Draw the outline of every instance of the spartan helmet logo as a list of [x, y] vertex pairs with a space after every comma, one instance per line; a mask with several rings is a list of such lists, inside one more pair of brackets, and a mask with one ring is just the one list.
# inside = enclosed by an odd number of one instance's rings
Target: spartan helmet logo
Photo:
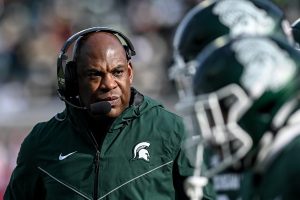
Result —
[[230, 36], [234, 36], [247, 33], [252, 35], [261, 34], [266, 34], [270, 32], [274, 29], [275, 25], [274, 20], [270, 17], [266, 11], [255, 6], [251, 1], [231, 0], [225, 0], [217, 3], [213, 10], [213, 13], [219, 16], [221, 22], [230, 29]]
[[[231, 48], [236, 52], [236, 57], [239, 62], [245, 67], [245, 72], [241, 78], [241, 82], [246, 89], [247, 89], [251, 96], [256, 98], [260, 96], [267, 87], [270, 91], [275, 91], [280, 89], [287, 84], [288, 81], [293, 77], [296, 72], [296, 66], [294, 62], [290, 57], [288, 53], [283, 50], [275, 43], [271, 40], [266, 38], [243, 38], [245, 39], [236, 42]], [[264, 65], [264, 67], [260, 66]]]
[[150, 143], [146, 142], [140, 142], [142, 143], [138, 143], [134, 148], [133, 152], [134, 156], [133, 154], [133, 159], [144, 159], [144, 160], [149, 162], [149, 160], [150, 156], [148, 151], [147, 149], [150, 145]]

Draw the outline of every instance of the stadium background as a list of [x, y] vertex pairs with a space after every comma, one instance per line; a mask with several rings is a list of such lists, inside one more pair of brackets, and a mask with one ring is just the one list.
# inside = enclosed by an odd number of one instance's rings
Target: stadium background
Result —
[[[81, 1], [75, 0], [0, 0], [0, 198], [1, 200], [12, 170], [15, 166], [16, 158], [21, 142], [36, 122], [46, 120], [64, 108], [64, 103], [59, 100], [56, 94], [56, 61], [58, 53], [64, 41], [73, 33], [92, 26], [109, 26], [117, 29], [127, 34], [135, 46], [137, 54], [133, 59], [135, 74], [134, 86], [140, 91], [161, 101], [170, 109], [174, 111], [174, 105], [177, 99], [173, 84], [167, 79], [167, 72], [172, 63], [172, 40], [176, 27], [186, 12], [200, 1], [194, 0], [88, 0]], [[285, 12], [288, 19], [291, 23], [300, 16], [300, 0], [274, 0]]]

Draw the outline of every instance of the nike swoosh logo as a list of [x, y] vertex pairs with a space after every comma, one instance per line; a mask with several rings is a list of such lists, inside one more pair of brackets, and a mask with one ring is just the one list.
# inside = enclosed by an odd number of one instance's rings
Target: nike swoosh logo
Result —
[[75, 152], [72, 152], [66, 155], [62, 155], [62, 152], [59, 156], [59, 160], [63, 160], [75, 153], [78, 151], [73, 151]]

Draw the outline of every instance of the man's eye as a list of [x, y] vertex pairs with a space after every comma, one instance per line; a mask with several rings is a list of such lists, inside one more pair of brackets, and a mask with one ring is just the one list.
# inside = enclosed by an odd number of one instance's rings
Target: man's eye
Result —
[[117, 77], [122, 76], [122, 75], [124, 71], [125, 70], [117, 70], [112, 74], [115, 74], [113, 75]]
[[87, 75], [89, 77], [96, 77], [100, 76], [99, 72], [91, 71], [93, 72], [88, 72]]
[[86, 76], [91, 77], [97, 75], [93, 72], [90, 72], [86, 74], [88, 75]]
[[97, 80], [101, 77], [100, 76], [99, 72], [87, 72], [85, 77], [90, 80]]

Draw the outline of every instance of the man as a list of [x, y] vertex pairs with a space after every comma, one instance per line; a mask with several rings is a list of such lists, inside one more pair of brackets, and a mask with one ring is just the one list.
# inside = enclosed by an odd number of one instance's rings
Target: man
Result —
[[[299, 183], [300, 173], [300, 163], [297, 158], [300, 151], [300, 138], [299, 113], [300, 103], [299, 99], [300, 89], [300, 57], [298, 51], [291, 45], [273, 37], [261, 36], [249, 37], [225, 38], [220, 38], [208, 47], [203, 54], [197, 57], [197, 70], [193, 80], [193, 91], [195, 95], [194, 102], [189, 106], [194, 112], [193, 117], [197, 123], [199, 130], [194, 131], [201, 135], [203, 145], [212, 150], [220, 159], [206, 171], [206, 176], [213, 177], [230, 167], [235, 172], [243, 173], [241, 199], [280, 199], [285, 200], [300, 199]], [[221, 180], [231, 186], [238, 186], [229, 181], [230, 176]]]
[[[62, 113], [58, 114], [49, 121], [37, 124], [24, 141], [21, 147], [16, 166], [5, 194], [4, 200], [15, 199], [53, 199], [57, 200], [62, 199], [120, 199], [150, 200], [185, 199], [182, 183], [185, 177], [191, 174], [193, 169], [184, 156], [180, 148], [184, 135], [184, 127], [180, 117], [168, 111], [160, 104], [148, 97], [143, 95], [132, 87], [134, 73], [130, 56], [135, 52], [128, 38], [121, 33], [112, 29], [99, 27], [84, 30], [70, 37], [64, 45], [58, 60], [58, 80], [60, 97], [66, 102], [66, 108]], [[64, 66], [65, 52], [76, 38], [74, 58]], [[205, 192], [205, 199], [211, 199], [210, 193]], [[120, 38], [125, 39], [126, 46], [124, 47]]]

